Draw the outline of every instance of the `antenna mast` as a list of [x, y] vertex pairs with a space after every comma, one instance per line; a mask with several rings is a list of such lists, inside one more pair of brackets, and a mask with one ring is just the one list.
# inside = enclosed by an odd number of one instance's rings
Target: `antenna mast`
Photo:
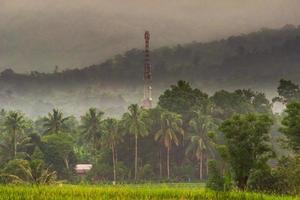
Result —
[[152, 89], [151, 85], [152, 75], [152, 71], [151, 67], [150, 58], [149, 47], [150, 35], [149, 31], [145, 31], [144, 37], [145, 41], [144, 61], [144, 98], [142, 102], [142, 107], [147, 109], [152, 107]]

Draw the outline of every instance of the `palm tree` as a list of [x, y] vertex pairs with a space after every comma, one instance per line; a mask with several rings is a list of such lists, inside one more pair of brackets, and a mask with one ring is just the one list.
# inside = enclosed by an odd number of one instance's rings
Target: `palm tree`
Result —
[[12, 111], [10, 112], [9, 112], [4, 121], [4, 129], [8, 134], [7, 138], [12, 144], [12, 150], [13, 158], [15, 158], [17, 154], [18, 143], [19, 143], [25, 138], [21, 136], [25, 135], [24, 134], [24, 131], [26, 127], [26, 122], [24, 118], [24, 115], [18, 112]]
[[184, 132], [182, 128], [182, 120], [180, 115], [167, 111], [163, 111], [160, 116], [160, 128], [155, 134], [155, 140], [160, 142], [167, 150], [167, 177], [169, 180], [170, 176], [170, 159], [169, 157], [171, 148], [173, 143], [177, 146], [179, 145], [178, 133], [184, 135]]
[[56, 171], [50, 171], [49, 168], [45, 168], [44, 165], [43, 161], [39, 160], [35, 160], [31, 161], [17, 159], [15, 160], [10, 161], [16, 164], [14, 169], [16, 173], [5, 173], [0, 174], [0, 177], [4, 177], [5, 178], [9, 181], [13, 183], [27, 183], [27, 182], [39, 185], [42, 184], [49, 184], [56, 183], [56, 177], [57, 179]]
[[206, 147], [202, 137], [198, 136], [192, 136], [190, 139], [190, 143], [187, 148], [186, 150], [186, 154], [188, 155], [191, 154], [196, 157], [196, 158], [199, 163], [199, 177], [201, 181], [203, 178], [203, 156], [206, 150]]
[[103, 146], [105, 146], [111, 149], [112, 153], [113, 168], [114, 182], [116, 182], [117, 174], [116, 175], [117, 156], [117, 150], [116, 148], [119, 143], [122, 142], [122, 137], [118, 120], [111, 118], [107, 118], [109, 119], [104, 120], [103, 125], [104, 123], [104, 132], [102, 140], [103, 144]]
[[191, 155], [196, 157], [196, 158], [199, 163], [199, 177], [201, 181], [203, 178], [203, 158], [205, 154], [206, 156], [206, 170], [208, 174], [208, 164], [207, 159], [209, 153], [212, 157], [216, 155], [212, 142], [208, 135], [209, 132], [214, 130], [216, 129], [216, 125], [213, 121], [212, 117], [198, 110], [194, 112], [194, 116], [193, 117], [189, 123], [190, 126], [193, 134], [190, 138], [190, 143], [186, 150], [186, 154], [191, 154]]
[[[16, 142], [17, 148], [14, 144], [14, 139], [13, 134], [3, 134], [0, 139], [0, 162], [4, 163], [16, 157], [20, 158], [21, 157], [27, 157], [28, 155], [25, 151], [24, 146], [25, 148], [31, 145], [30, 142], [30, 138], [27, 136], [22, 134], [17, 136], [17, 144]], [[16, 153], [15, 149], [16, 147], [17, 151]]]
[[147, 135], [148, 133], [147, 127], [143, 114], [144, 113], [142, 109], [136, 104], [133, 104], [128, 107], [129, 112], [125, 113], [123, 117], [123, 120], [125, 125], [128, 129], [129, 133], [134, 135], [135, 139], [135, 180], [137, 180], [138, 160], [138, 137], [142, 137]]
[[102, 119], [104, 114], [104, 113], [100, 111], [99, 111], [95, 108], [90, 108], [88, 112], [83, 116], [81, 118], [81, 125], [82, 133], [83, 135], [85, 140], [93, 144], [93, 152], [94, 156], [96, 155], [97, 143], [98, 145], [101, 135], [102, 128], [101, 130]]
[[66, 120], [70, 119], [68, 118], [70, 117], [63, 117], [63, 113], [57, 109], [53, 109], [53, 111], [52, 113], [48, 113], [48, 117], [46, 117], [43, 119], [44, 123], [43, 125], [46, 130], [45, 131], [46, 134], [50, 133], [54, 133], [57, 134], [63, 131], [66, 131], [67, 129]]

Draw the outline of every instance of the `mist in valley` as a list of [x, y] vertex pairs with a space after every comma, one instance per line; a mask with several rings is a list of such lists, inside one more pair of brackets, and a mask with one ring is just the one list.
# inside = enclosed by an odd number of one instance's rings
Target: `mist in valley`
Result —
[[60, 1], [56, 0], [34, 1], [6, 0], [1, 2], [0, 11], [0, 68], [2, 72], [0, 80], [0, 106], [4, 109], [15, 109], [20, 110], [33, 117], [47, 114], [53, 108], [63, 109], [67, 114], [81, 115], [90, 107], [96, 107], [106, 112], [108, 116], [120, 116], [130, 103], [140, 103], [143, 96], [143, 63], [144, 31], [149, 30], [151, 34], [150, 45], [153, 70], [153, 93], [154, 105], [163, 91], [179, 80], [187, 80], [194, 86], [211, 95], [215, 92], [224, 89], [232, 91], [241, 88], [248, 88], [265, 93], [270, 100], [276, 95], [276, 88], [281, 77], [297, 81], [299, 60], [297, 47], [299, 31], [300, 15], [298, 11], [299, 1], [291, 0], [240, 1], [236, 0], [220, 1], [197, 0], [185, 1], [164, 1], [160, 0], [150, 1], [141, 0], [83, 1]]

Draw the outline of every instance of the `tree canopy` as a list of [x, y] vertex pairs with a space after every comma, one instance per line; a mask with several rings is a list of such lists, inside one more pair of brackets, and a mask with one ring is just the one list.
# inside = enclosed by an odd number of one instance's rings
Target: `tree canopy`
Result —
[[251, 170], [257, 168], [261, 165], [265, 163], [273, 154], [272, 153], [271, 147], [268, 143], [270, 139], [268, 133], [273, 122], [269, 116], [265, 115], [245, 114], [247, 115], [235, 115], [228, 119], [224, 121], [220, 127], [220, 130], [225, 134], [225, 138], [228, 149], [229, 155], [229, 161], [233, 170], [235, 179], [239, 188], [245, 189]]

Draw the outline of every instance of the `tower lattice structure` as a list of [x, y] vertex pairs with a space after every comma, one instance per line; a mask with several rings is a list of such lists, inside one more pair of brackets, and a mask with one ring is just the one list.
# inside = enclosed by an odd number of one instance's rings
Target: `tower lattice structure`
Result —
[[152, 78], [152, 69], [150, 61], [150, 54], [149, 49], [150, 35], [149, 31], [145, 31], [144, 37], [145, 41], [144, 61], [144, 97], [142, 103], [142, 107], [145, 108], [151, 108], [152, 106], [152, 88], [151, 84]]

